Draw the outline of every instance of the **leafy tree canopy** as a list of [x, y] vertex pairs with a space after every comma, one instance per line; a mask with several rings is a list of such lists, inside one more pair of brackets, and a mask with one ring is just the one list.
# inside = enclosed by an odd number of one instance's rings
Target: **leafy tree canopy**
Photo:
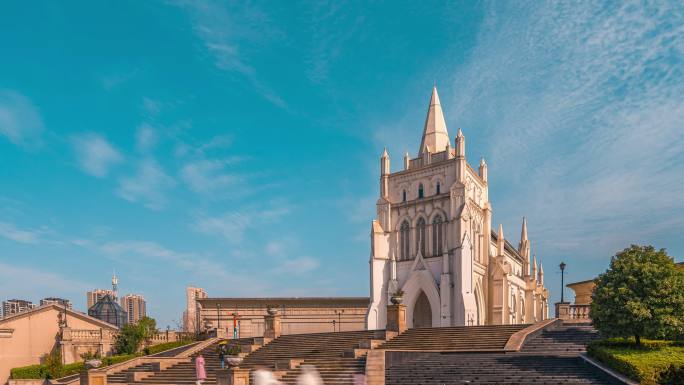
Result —
[[609, 337], [623, 337], [634, 336], [638, 345], [641, 341], [641, 337], [656, 339], [679, 337], [684, 331], [684, 272], [677, 269], [673, 260], [664, 249], [656, 250], [651, 246], [633, 245], [612, 257], [609, 269], [598, 277], [593, 294], [590, 315], [596, 328], [603, 334]]
[[133, 354], [139, 351], [143, 343], [149, 343], [149, 341], [156, 332], [157, 334], [156, 322], [154, 319], [147, 317], [143, 317], [135, 324], [126, 324], [121, 329], [117, 338], [116, 345], [116, 349], [119, 354]]

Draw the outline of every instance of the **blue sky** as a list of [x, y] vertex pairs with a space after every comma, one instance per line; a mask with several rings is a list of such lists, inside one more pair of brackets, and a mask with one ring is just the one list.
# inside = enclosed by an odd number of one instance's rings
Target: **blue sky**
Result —
[[377, 195], [379, 156], [386, 145], [397, 170], [404, 150], [415, 156], [432, 84], [436, 81], [452, 139], [458, 127], [463, 128], [472, 165], [483, 155], [488, 161], [494, 225], [503, 222], [505, 235], [517, 245], [522, 216], [527, 216], [533, 251], [543, 263], [554, 300], [560, 298], [558, 262], [568, 262], [567, 281], [588, 279], [606, 269], [610, 255], [632, 243], [652, 243], [682, 260], [684, 241], [684, 8], [675, 1], [648, 5], [638, 2], [597, 3], [487, 2], [414, 3], [172, 2], [92, 2], [5, 4], [0, 19], [0, 298], [67, 296], [83, 311], [86, 289], [108, 286], [113, 269], [119, 274], [121, 293], [142, 293], [159, 325], [174, 325], [183, 309], [185, 285], [200, 285], [216, 296], [301, 295], [368, 295], [369, 228]]

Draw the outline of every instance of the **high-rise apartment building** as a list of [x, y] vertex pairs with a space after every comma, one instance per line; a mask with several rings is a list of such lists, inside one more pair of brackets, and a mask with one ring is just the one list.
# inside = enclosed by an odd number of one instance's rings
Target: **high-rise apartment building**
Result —
[[55, 297], [48, 297], [40, 300], [40, 306], [51, 304], [55, 304], [60, 306], [62, 307], [66, 306], [69, 309], [73, 309], [73, 307], [70, 301], [71, 300]]
[[123, 296], [121, 300], [121, 305], [127, 313], [128, 323], [136, 323], [142, 318], [146, 316], [146, 302], [143, 296], [134, 294], [128, 294]]
[[199, 332], [199, 320], [198, 322], [199, 313], [197, 310], [197, 299], [203, 298], [207, 298], [207, 294], [205, 290], [201, 288], [193, 287], [186, 287], [186, 309], [183, 314], [183, 325], [186, 332]]
[[87, 297], [87, 304], [88, 310], [96, 303], [107, 295], [112, 296], [110, 297], [115, 298], [115, 294], [113, 290], [105, 289], [95, 289], [86, 293]]
[[15, 314], [23, 312], [35, 308], [35, 305], [31, 301], [18, 299], [11, 299], [9, 300], [3, 301], [2, 306], [2, 316], [5, 317]]

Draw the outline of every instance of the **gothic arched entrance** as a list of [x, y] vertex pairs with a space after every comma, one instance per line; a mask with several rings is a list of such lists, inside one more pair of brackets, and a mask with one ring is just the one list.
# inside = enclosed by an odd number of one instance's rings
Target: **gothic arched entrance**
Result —
[[413, 327], [416, 328], [428, 327], [432, 327], [432, 312], [429, 301], [425, 293], [421, 291], [421, 292], [417, 299], [413, 308]]

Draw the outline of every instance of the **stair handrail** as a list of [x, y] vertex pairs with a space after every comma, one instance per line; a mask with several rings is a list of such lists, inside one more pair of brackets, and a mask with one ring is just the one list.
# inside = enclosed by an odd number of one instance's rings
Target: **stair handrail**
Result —
[[213, 337], [203, 341], [197, 344], [193, 347], [182, 352], [175, 357], [177, 358], [189, 358], [194, 354], [218, 342], [221, 338], [217, 337]]
[[531, 325], [512, 334], [509, 338], [503, 350], [507, 352], [514, 351], [519, 351], [529, 339], [540, 333], [544, 330], [553, 328], [562, 324], [562, 320], [558, 318], [552, 318]]

